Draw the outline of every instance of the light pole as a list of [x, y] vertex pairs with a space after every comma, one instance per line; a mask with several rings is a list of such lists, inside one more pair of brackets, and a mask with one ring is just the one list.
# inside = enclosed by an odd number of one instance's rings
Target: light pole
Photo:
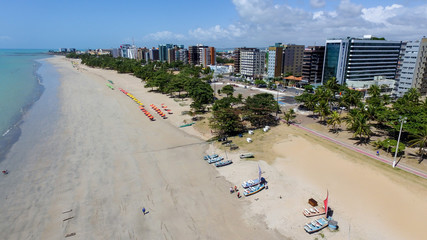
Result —
[[407, 117], [402, 118], [401, 116], [400, 116], [398, 121], [402, 124], [401, 125], [398, 138], [397, 144], [395, 152], [394, 159], [392, 166], [394, 169], [396, 165], [396, 159], [398, 151], [399, 144], [402, 130], [403, 126], [403, 123], [406, 123]]

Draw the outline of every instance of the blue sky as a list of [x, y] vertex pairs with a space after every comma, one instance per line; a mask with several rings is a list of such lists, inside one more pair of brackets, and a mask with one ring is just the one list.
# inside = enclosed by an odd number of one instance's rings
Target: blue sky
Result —
[[72, 0], [0, 0], [0, 48], [48, 48], [73, 47], [81, 49], [94, 48], [110, 48], [134, 41], [135, 45], [150, 47], [165, 43], [183, 44], [186, 46], [201, 43], [221, 48], [243, 47], [264, 47], [277, 42], [310, 45], [322, 45], [327, 38], [352, 36], [359, 37], [368, 34], [392, 40], [415, 40], [427, 35], [427, 0], [377, 0], [373, 1], [363, 0], [185, 0], [181, 1], [171, 0], [130, 0], [124, 1]]

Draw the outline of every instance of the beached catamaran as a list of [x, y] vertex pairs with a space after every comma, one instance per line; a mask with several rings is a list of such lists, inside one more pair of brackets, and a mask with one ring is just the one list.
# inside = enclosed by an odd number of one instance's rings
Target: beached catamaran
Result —
[[319, 231], [324, 228], [328, 226], [328, 219], [327, 219], [324, 217], [317, 219], [312, 221], [312, 222], [307, 223], [304, 227], [305, 231], [309, 233], [313, 233]]
[[265, 188], [265, 184], [262, 183], [262, 184], [257, 185], [253, 187], [248, 187], [250, 188], [245, 189], [243, 193], [246, 197], [257, 193], [264, 189]]
[[262, 174], [260, 166], [258, 164], [259, 176], [257, 179], [254, 179], [246, 181], [243, 182], [242, 185], [243, 188], [247, 188], [255, 186], [261, 183], [262, 178], [261, 175]]
[[304, 209], [303, 213], [305, 217], [310, 217], [322, 215], [327, 213], [328, 207], [328, 193], [327, 191], [327, 196], [325, 200], [324, 201], [324, 206], [322, 208], [318, 208], [314, 207], [309, 209]]

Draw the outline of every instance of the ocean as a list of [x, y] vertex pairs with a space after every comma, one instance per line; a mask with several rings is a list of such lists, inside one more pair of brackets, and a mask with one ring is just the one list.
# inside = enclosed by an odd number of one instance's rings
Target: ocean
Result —
[[0, 161], [2, 161], [11, 147], [19, 138], [21, 131], [20, 126], [26, 113], [40, 97], [44, 90], [43, 81], [39, 71], [43, 63], [38, 60], [49, 57], [46, 50], [24, 50], [0, 49]]

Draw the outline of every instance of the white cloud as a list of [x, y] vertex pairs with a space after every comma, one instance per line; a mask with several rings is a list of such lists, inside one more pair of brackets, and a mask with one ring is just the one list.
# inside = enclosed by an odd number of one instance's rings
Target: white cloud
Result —
[[[341, 0], [334, 9], [310, 11], [294, 7], [284, 3], [278, 4], [272, 0], [232, 0], [239, 17], [239, 21], [226, 25], [215, 25], [207, 27], [201, 27], [189, 30], [185, 36], [181, 35], [180, 37], [191, 42], [201, 42], [222, 47], [253, 46], [266, 46], [276, 42], [303, 44], [323, 44], [327, 38], [338, 37], [360, 37], [366, 34], [370, 34], [392, 40], [415, 40], [427, 34], [427, 4], [419, 5], [415, 7], [407, 7], [402, 5], [394, 4], [369, 8], [365, 8], [355, 0]], [[177, 34], [166, 31], [148, 35], [153, 39], [176, 38]], [[311, 1], [319, 4], [325, 1]]]
[[319, 8], [324, 7], [326, 3], [325, 0], [310, 0], [310, 5], [314, 8]]
[[145, 40], [164, 41], [180, 40], [184, 40], [185, 38], [186, 37], [182, 34], [176, 34], [169, 31], [159, 31], [161, 32], [151, 33], [144, 37]]
[[377, 23], [388, 24], [387, 20], [390, 18], [397, 16], [402, 7], [404, 6], [396, 4], [392, 4], [394, 5], [383, 7], [384, 6], [379, 6], [372, 8], [366, 8], [362, 9], [362, 15], [361, 15], [363, 19], [370, 22]]
[[358, 5], [353, 3], [349, 0], [341, 0], [341, 1], [338, 7], [338, 11], [345, 15], [346, 16], [355, 17], [353, 16], [358, 16], [363, 8], [362, 5]]

